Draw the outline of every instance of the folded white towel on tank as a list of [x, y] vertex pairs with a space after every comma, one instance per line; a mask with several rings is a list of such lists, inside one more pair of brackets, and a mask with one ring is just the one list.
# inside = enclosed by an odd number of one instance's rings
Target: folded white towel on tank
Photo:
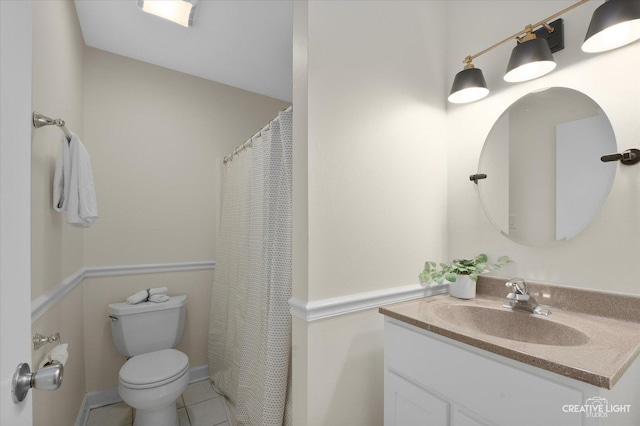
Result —
[[129, 304], [135, 304], [143, 302], [147, 300], [149, 296], [148, 291], [146, 290], [141, 290], [127, 298], [126, 301]]
[[168, 295], [164, 294], [156, 294], [149, 296], [148, 300], [151, 302], [158, 303], [160, 303], [168, 301], [170, 298]]
[[135, 304], [147, 301], [158, 303], [160, 303], [168, 301], [170, 297], [167, 295], [168, 291], [167, 287], [159, 287], [157, 288], [151, 288], [144, 290], [139, 291], [136, 293], [130, 296], [126, 300], [128, 304]]

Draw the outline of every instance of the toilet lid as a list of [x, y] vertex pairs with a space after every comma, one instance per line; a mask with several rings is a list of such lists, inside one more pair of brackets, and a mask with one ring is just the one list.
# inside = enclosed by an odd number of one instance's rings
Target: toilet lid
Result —
[[121, 369], [119, 375], [120, 383], [126, 387], [135, 388], [147, 388], [160, 386], [173, 381], [185, 374], [189, 368], [188, 357], [182, 352], [172, 349], [164, 349], [159, 351], [138, 355], [133, 357], [126, 362]]

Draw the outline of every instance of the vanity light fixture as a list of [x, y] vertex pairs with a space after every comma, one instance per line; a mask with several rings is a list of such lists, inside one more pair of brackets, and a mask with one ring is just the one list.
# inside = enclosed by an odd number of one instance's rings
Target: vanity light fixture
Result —
[[189, 27], [194, 25], [194, 18], [198, 0], [137, 0], [137, 5], [145, 12], [152, 14], [181, 25], [185, 27]]
[[[521, 82], [531, 80], [542, 76], [552, 71], [556, 66], [549, 44], [546, 39], [539, 38], [534, 34], [531, 26], [527, 26], [525, 35], [517, 39], [517, 45], [513, 50], [507, 67], [507, 71], [503, 79], [508, 82]], [[545, 23], [542, 25], [551, 33], [554, 29]]]
[[[525, 29], [473, 55], [467, 56], [464, 60], [464, 70], [456, 74], [448, 100], [453, 103], [469, 103], [483, 98], [490, 93], [481, 70], [474, 67], [472, 61], [478, 57], [509, 41], [516, 40], [518, 45], [513, 49], [504, 79], [508, 82], [521, 82], [540, 77], [552, 71], [556, 66], [552, 53], [564, 49], [563, 19], [553, 20], [590, 0], [581, 0], [568, 7], [532, 25], [527, 25]], [[594, 11], [582, 49], [586, 52], [600, 52], [620, 47], [640, 39], [640, 0], [608, 0]]]
[[[556, 65], [551, 53], [564, 48], [563, 19], [551, 20], [590, 0], [581, 0], [575, 4], [533, 25], [527, 25], [524, 29], [473, 55], [467, 56], [464, 61], [465, 69], [456, 75], [448, 100], [453, 103], [466, 103], [478, 100], [486, 96], [490, 92], [480, 70], [473, 67], [471, 61], [480, 56], [509, 41], [516, 40], [518, 44], [513, 50], [504, 79], [509, 82], [518, 82], [530, 80], [546, 74], [554, 69]], [[460, 91], [460, 87], [469, 92], [473, 91], [484, 94], [475, 98], [464, 96]], [[476, 70], [474, 76], [469, 70]], [[458, 81], [463, 78], [463, 85]], [[478, 77], [483, 77], [481, 81]]]
[[488, 95], [489, 90], [481, 70], [474, 67], [471, 57], [467, 57], [465, 60], [465, 65], [463, 70], [456, 74], [448, 100], [452, 103], [469, 103], [483, 98]]
[[583, 51], [590, 53], [600, 52], [614, 49], [625, 45], [640, 39], [640, 1], [636, 0], [608, 0], [594, 11], [582, 48]]

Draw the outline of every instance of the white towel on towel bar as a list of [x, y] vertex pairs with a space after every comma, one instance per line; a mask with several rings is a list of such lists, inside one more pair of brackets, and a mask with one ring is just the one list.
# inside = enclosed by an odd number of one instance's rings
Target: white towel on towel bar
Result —
[[94, 223], [98, 217], [98, 210], [91, 164], [89, 154], [77, 135], [71, 133], [71, 141], [67, 143], [66, 138], [63, 140], [62, 149], [56, 165], [54, 176], [53, 189], [54, 194], [53, 205], [54, 209], [65, 213], [68, 223], [80, 227], [87, 227]]

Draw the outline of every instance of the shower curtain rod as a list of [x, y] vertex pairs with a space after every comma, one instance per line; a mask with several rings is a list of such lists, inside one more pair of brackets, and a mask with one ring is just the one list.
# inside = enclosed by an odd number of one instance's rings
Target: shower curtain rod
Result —
[[38, 128], [49, 125], [54, 125], [59, 127], [64, 133], [67, 141], [71, 141], [72, 136], [68, 130], [65, 125], [65, 121], [61, 119], [52, 119], [38, 112], [34, 111], [32, 115], [32, 121], [35, 128]]
[[[270, 124], [268, 124], [265, 126], [248, 139], [248, 140], [236, 148], [227, 156], [223, 157], [223, 163], [227, 165], [227, 162], [231, 161], [233, 157], [243, 151], [252, 146], [252, 139], [258, 136], [262, 134], [261, 133], [270, 129]], [[292, 110], [292, 104], [285, 109], [280, 111], [279, 113], [287, 112]]]

